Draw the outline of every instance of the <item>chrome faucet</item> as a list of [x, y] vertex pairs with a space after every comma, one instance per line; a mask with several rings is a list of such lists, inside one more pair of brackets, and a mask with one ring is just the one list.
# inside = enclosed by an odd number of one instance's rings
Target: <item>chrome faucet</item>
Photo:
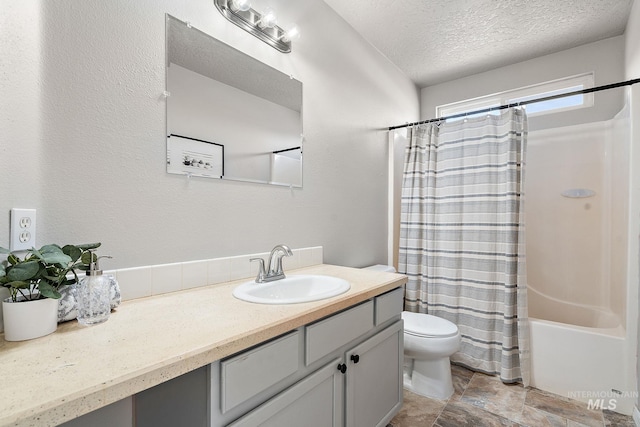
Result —
[[259, 270], [255, 282], [258, 283], [263, 283], [283, 279], [286, 277], [283, 270], [282, 263], [282, 258], [285, 256], [293, 256], [291, 249], [285, 245], [277, 245], [271, 251], [268, 262], [268, 271], [265, 271], [265, 266], [264, 259], [260, 258], [251, 258], [250, 261], [259, 261]]

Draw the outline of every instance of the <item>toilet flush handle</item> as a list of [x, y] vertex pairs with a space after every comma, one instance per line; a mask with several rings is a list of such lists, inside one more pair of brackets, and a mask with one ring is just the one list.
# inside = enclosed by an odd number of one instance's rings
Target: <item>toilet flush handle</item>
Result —
[[360, 359], [359, 355], [355, 354], [353, 355], [351, 355], [350, 359], [356, 364], [358, 363]]

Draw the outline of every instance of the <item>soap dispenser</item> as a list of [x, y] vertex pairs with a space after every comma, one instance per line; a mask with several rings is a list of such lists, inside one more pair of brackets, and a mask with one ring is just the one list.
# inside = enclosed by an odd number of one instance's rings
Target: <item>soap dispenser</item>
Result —
[[92, 325], [101, 323], [106, 321], [109, 317], [111, 309], [110, 300], [110, 281], [99, 268], [98, 263], [98, 259], [94, 253], [90, 251], [91, 260], [85, 277], [76, 285], [77, 315], [78, 322], [84, 325]]

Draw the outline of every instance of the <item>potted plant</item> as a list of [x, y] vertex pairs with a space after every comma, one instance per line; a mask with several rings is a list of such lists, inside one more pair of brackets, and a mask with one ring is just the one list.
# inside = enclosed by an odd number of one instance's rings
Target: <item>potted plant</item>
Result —
[[0, 285], [9, 289], [10, 297], [2, 301], [5, 339], [9, 341], [20, 341], [39, 337], [52, 333], [57, 329], [58, 309], [58, 300], [61, 296], [59, 288], [66, 285], [71, 285], [79, 281], [75, 269], [86, 270], [92, 255], [89, 250], [99, 247], [100, 243], [81, 245], [67, 245], [63, 247], [56, 245], [46, 245], [39, 249], [29, 249], [23, 259], [16, 253], [0, 247], [0, 253], [8, 254], [6, 261], [0, 264]]

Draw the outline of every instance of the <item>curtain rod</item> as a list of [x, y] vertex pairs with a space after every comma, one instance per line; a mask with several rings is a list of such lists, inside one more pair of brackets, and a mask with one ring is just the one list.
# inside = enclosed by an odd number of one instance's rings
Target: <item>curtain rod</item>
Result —
[[495, 110], [499, 110], [540, 102], [552, 100], [565, 97], [591, 93], [635, 84], [636, 83], [640, 83], [640, 78], [606, 85], [555, 95], [549, 96], [493, 107], [445, 116], [401, 125], [392, 126], [387, 129], [390, 131], [396, 129], [408, 127], [423, 124], [447, 120], [448, 119], [459, 118], [474, 114], [487, 113]]
[[272, 152], [273, 154], [277, 154], [279, 153], [291, 151], [301, 149], [302, 147], [300, 146], [296, 146], [298, 147], [294, 147], [285, 149], [277, 150]]

